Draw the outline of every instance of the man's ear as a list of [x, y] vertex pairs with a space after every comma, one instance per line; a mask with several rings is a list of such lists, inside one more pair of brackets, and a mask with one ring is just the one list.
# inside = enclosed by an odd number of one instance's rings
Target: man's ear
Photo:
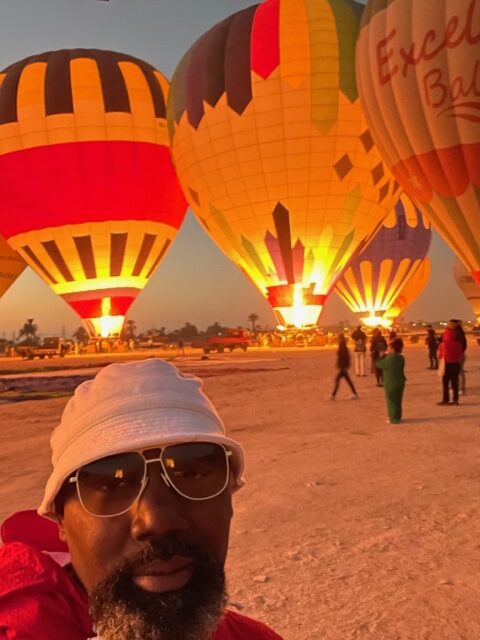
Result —
[[63, 515], [58, 514], [57, 516], [58, 528], [58, 533], [60, 540], [66, 543], [67, 541], [66, 532], [65, 534], [64, 520]]

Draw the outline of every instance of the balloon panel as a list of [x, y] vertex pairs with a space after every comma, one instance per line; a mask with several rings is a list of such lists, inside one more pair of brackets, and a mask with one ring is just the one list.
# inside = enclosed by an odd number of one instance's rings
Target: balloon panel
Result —
[[25, 268], [26, 264], [22, 258], [12, 249], [4, 239], [0, 235], [0, 297], [5, 293]]
[[0, 74], [0, 231], [41, 277], [85, 319], [106, 316], [122, 318], [138, 293], [144, 286], [168, 248], [184, 217], [186, 204], [170, 158], [165, 113], [168, 82], [160, 73], [148, 64], [124, 54], [94, 50], [64, 50], [33, 56], [10, 66]]
[[430, 219], [433, 225], [459, 256], [470, 271], [480, 278], [480, 214], [479, 197], [480, 175], [480, 144], [478, 87], [480, 79], [480, 4], [474, 0], [438, 0], [432, 13], [431, 3], [412, 0], [397, 0], [393, 2], [371, 0], [364, 15], [357, 47], [357, 73], [360, 94], [373, 137], [395, 177]]
[[405, 310], [423, 291], [428, 283], [431, 271], [431, 263], [428, 255], [420, 264], [418, 268], [412, 276], [410, 280], [406, 283], [401, 293], [385, 313], [385, 317], [393, 321], [401, 315]]
[[402, 195], [392, 211], [386, 218], [380, 228], [362, 250], [355, 255], [336, 284], [336, 291], [354, 313], [370, 324], [376, 324], [398, 297], [415, 273], [426, 256], [430, 247], [431, 237], [430, 225], [406, 195]]
[[316, 307], [316, 316], [334, 280], [361, 241], [372, 232], [394, 204], [398, 187], [384, 166], [364, 120], [356, 89], [354, 69], [354, 47], [362, 6], [348, 0], [310, 1], [268, 0], [221, 21], [194, 44], [175, 70], [167, 110], [173, 155], [178, 174], [189, 203], [213, 239], [258, 287], [276, 309], [288, 310], [298, 298], [304, 306]]
[[478, 322], [480, 322], [480, 286], [473, 278], [460, 260], [457, 257], [454, 264], [454, 276], [456, 283], [471, 305], [473, 312]]

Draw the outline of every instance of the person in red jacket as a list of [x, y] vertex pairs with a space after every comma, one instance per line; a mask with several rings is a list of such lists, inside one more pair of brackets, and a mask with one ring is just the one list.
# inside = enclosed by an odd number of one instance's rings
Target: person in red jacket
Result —
[[[442, 336], [442, 340], [439, 346], [438, 356], [444, 360], [444, 372], [442, 377], [443, 399], [437, 404], [442, 405], [459, 405], [459, 382], [460, 366], [465, 350], [464, 345], [459, 337], [457, 326], [457, 321], [452, 319], [448, 321], [448, 325]], [[449, 388], [451, 385], [453, 397], [451, 403], [449, 400]]]
[[15, 514], [2, 527], [3, 546], [0, 550], [0, 640], [218, 640], [281, 640], [280, 636], [261, 623], [227, 609], [224, 570], [232, 511], [232, 494], [243, 485], [244, 452], [238, 443], [225, 435], [223, 423], [202, 390], [200, 379], [181, 374], [175, 367], [159, 359], [106, 366], [94, 379], [80, 385], [66, 407], [60, 425], [54, 430], [51, 440], [53, 468], [37, 513]]

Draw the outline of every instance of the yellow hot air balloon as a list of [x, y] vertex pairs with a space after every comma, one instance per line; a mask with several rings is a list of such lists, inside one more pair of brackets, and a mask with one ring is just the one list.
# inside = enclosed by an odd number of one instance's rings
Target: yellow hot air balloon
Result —
[[480, 324], [480, 287], [467, 270], [461, 261], [457, 257], [454, 264], [454, 278], [458, 286], [467, 299], [471, 306], [477, 322]]
[[0, 298], [9, 288], [26, 267], [26, 263], [24, 261], [8, 244], [0, 235]]
[[212, 28], [194, 44], [179, 64], [172, 80], [167, 112], [174, 164], [188, 202], [216, 243], [256, 285], [272, 305], [281, 323], [299, 326], [315, 323], [333, 283], [355, 250], [373, 231], [394, 205], [398, 189], [379, 156], [363, 116], [358, 97], [354, 69], [354, 48], [363, 6], [351, 0], [269, 0], [234, 14]]
[[336, 283], [335, 291], [366, 326], [391, 326], [391, 316], [388, 312], [413, 277], [428, 253], [431, 239], [431, 227], [407, 196], [403, 194], [392, 211], [385, 219], [382, 225], [363, 250], [354, 256]]
[[401, 294], [397, 297], [393, 303], [385, 313], [385, 318], [392, 323], [402, 314], [408, 306], [418, 298], [425, 288], [429, 280], [431, 269], [431, 263], [428, 255], [420, 264], [408, 282], [402, 290]]
[[428, 217], [434, 227], [452, 248], [480, 285], [480, 3], [476, 0], [370, 0], [366, 8], [357, 45], [357, 75], [360, 95], [373, 137], [395, 177]]

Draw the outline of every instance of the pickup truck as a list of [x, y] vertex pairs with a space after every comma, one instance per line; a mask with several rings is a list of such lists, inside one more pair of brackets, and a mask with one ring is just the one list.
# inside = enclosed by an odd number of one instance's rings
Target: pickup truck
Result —
[[231, 352], [236, 348], [240, 348], [245, 352], [251, 344], [251, 340], [249, 332], [243, 329], [230, 329], [220, 334], [207, 338], [203, 345], [203, 351], [207, 354], [211, 351], [216, 351], [219, 353], [223, 353], [226, 348]]
[[50, 358], [57, 356], [62, 357], [68, 352], [69, 346], [62, 338], [56, 337], [50, 337], [48, 338], [44, 338], [41, 344], [33, 346], [31, 345], [17, 345], [15, 348], [16, 354], [25, 359], [33, 359], [37, 357], [41, 359]]

